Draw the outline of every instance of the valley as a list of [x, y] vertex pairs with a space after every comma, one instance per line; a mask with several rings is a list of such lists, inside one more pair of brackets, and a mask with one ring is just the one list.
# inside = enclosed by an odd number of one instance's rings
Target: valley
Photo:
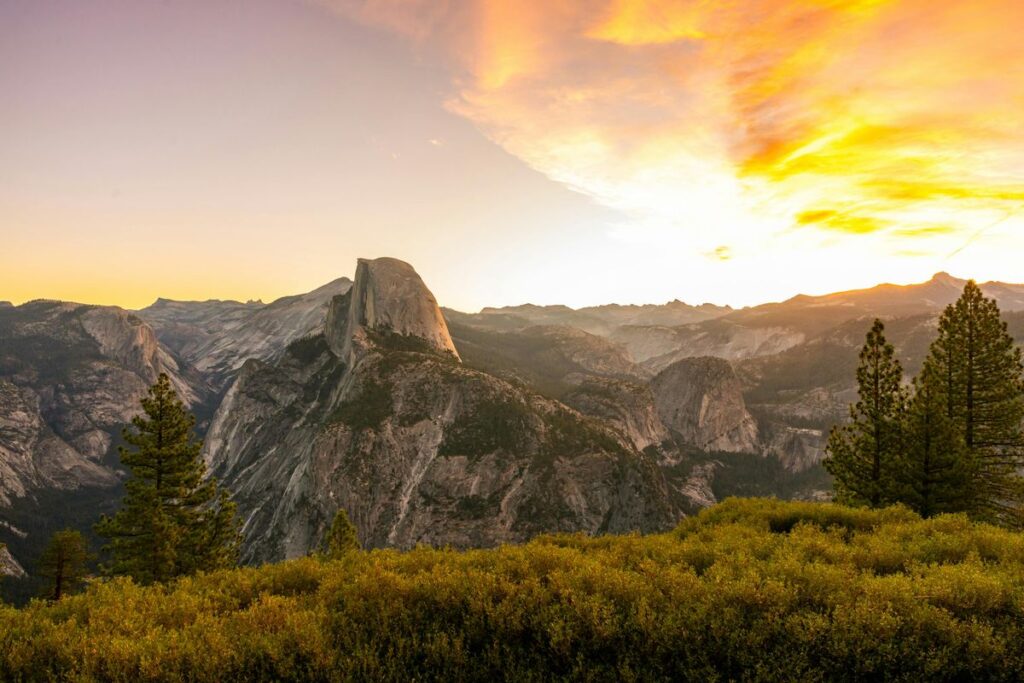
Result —
[[[563, 306], [487, 308], [473, 314], [442, 308], [411, 265], [394, 259], [359, 260], [352, 279], [342, 277], [308, 293], [264, 303], [159, 301], [139, 311], [52, 301], [0, 306], [0, 539], [10, 550], [0, 565], [13, 595], [58, 521], [88, 532], [99, 513], [116, 507], [124, 476], [116, 454], [122, 428], [138, 410], [139, 400], [159, 373], [166, 373], [197, 421], [208, 469], [229, 489], [243, 518], [243, 559], [252, 564], [303, 556], [319, 543], [336, 509], [347, 509], [365, 546], [409, 548], [421, 543], [466, 548], [526, 541], [542, 532], [657, 532], [730, 495], [766, 495], [811, 500], [830, 498], [830, 480], [820, 465], [829, 428], [843, 420], [856, 389], [852, 374], [869, 320], [882, 316], [908, 374], [919, 369], [942, 307], [955, 299], [964, 283], [943, 273], [920, 285], [879, 287], [740, 309], [673, 302], [659, 306], [604, 306], [575, 310]], [[1024, 286], [989, 282], [981, 289], [997, 300], [1018, 343], [1024, 341]]]

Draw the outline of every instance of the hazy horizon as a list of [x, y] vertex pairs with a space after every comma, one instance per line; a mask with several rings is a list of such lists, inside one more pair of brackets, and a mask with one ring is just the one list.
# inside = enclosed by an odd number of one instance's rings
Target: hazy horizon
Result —
[[1024, 282], [1024, 130], [1018, 118], [1024, 95], [1024, 44], [1016, 37], [1024, 6], [1011, 1], [930, 3], [918, 0], [704, 2], [607, 0], [596, 3], [524, 1], [273, 0], [155, 3], [126, 0], [8, 0], [0, 8], [0, 118], [6, 133], [0, 140], [0, 300], [60, 299], [138, 309], [157, 299], [274, 299], [307, 291], [353, 271], [356, 257], [394, 256], [413, 264], [443, 305], [463, 311], [525, 303], [581, 306], [679, 301], [736, 307], [890, 283], [911, 285], [943, 270], [982, 281]]
[[[862, 291], [882, 286], [899, 286], [903, 287], [927, 284], [934, 278], [946, 275], [958, 280], [965, 281], [972, 279], [981, 285], [992, 284], [1004, 284], [1024, 286], [1024, 283], [1008, 282], [961, 277], [955, 274], [942, 271], [923, 281], [906, 283], [878, 282], [868, 287], [817, 292], [801, 291], [781, 299], [769, 299], [739, 306], [711, 301], [686, 301], [678, 298], [661, 301], [649, 301], [633, 302], [609, 301], [579, 306], [569, 306], [560, 302], [540, 304], [532, 301], [522, 301], [497, 305], [486, 304], [480, 307], [471, 309], [463, 309], [438, 301], [439, 307], [465, 313], [477, 313], [484, 309], [535, 305], [540, 306], [567, 306], [575, 310], [609, 305], [630, 306], [665, 305], [677, 302], [696, 307], [707, 305], [738, 310], [776, 303], [780, 303], [799, 296], [821, 296], [852, 291]], [[242, 303], [271, 304], [280, 299], [303, 295], [340, 279], [347, 279], [351, 281], [354, 277], [354, 268], [352, 273], [339, 276], [303, 291], [289, 292], [270, 299], [263, 299], [258, 297], [232, 298], [209, 297], [197, 299], [177, 299], [160, 295], [144, 305], [136, 307], [127, 307], [100, 301], [96, 302], [76, 301], [65, 299], [56, 299], [60, 301], [93, 305], [114, 305], [129, 310], [141, 310], [162, 300], [184, 303], [202, 303], [214, 301]], [[44, 297], [37, 297], [21, 301], [9, 302], [18, 305], [35, 301], [55, 300]], [[8, 300], [0, 298], [0, 302]]]

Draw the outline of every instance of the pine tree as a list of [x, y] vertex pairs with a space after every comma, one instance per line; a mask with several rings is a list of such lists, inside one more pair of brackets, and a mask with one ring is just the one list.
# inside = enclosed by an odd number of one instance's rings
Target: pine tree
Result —
[[324, 555], [329, 559], [339, 559], [350, 552], [361, 549], [361, 545], [358, 539], [357, 530], [350, 520], [345, 510], [338, 510], [323, 544], [322, 550]]
[[129, 576], [142, 583], [158, 582], [193, 573], [231, 565], [235, 562], [238, 546], [238, 532], [234, 517], [235, 507], [213, 478], [205, 478], [205, 466], [200, 456], [201, 444], [193, 435], [194, 419], [177, 397], [166, 374], [162, 374], [142, 402], [143, 414], [132, 419], [133, 429], [126, 429], [122, 435], [130, 448], [120, 448], [121, 461], [130, 472], [121, 509], [111, 518], [104, 516], [96, 526], [97, 532], [111, 541], [107, 547], [112, 555], [112, 562], [103, 568], [108, 574]]
[[922, 373], [922, 380], [940, 400], [974, 466], [972, 513], [979, 518], [1015, 524], [1024, 495], [1024, 487], [1017, 470], [1024, 462], [1024, 363], [994, 300], [985, 298], [977, 285], [970, 280], [958, 301], [948, 307], [940, 318], [938, 337], [932, 345]]
[[895, 355], [893, 346], [886, 341], [884, 334], [884, 324], [876, 318], [860, 354], [860, 362], [857, 372], [859, 400], [850, 410], [850, 423], [833, 428], [828, 441], [825, 467], [833, 475], [837, 499], [854, 504], [865, 504], [875, 507], [891, 501], [894, 496], [895, 471], [901, 448], [901, 421], [906, 398], [902, 386], [902, 368]]
[[44, 594], [49, 600], [57, 601], [78, 588], [87, 574], [87, 564], [91, 558], [88, 552], [86, 540], [78, 530], [65, 529], [54, 533], [39, 560], [38, 575], [46, 580]]
[[974, 504], [974, 481], [977, 474], [976, 464], [954, 423], [947, 415], [947, 407], [941, 396], [928, 384], [915, 378], [915, 391], [907, 409], [903, 429], [903, 448], [898, 467], [896, 499], [927, 518], [938, 514], [970, 510]]

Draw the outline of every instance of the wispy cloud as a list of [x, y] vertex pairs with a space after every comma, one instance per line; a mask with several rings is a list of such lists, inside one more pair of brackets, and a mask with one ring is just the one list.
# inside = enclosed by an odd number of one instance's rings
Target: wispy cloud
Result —
[[[397, 32], [450, 65], [453, 88], [447, 107], [474, 122], [486, 135], [544, 174], [625, 213], [634, 239], [679, 234], [694, 253], [739, 260], [744, 249], [759, 256], [800, 245], [844, 255], [851, 245], [894, 258], [937, 258], [959, 253], [965, 241], [1024, 202], [1024, 40], [1024, 4], [1016, 0], [611, 0], [596, 2], [560, 0], [465, 0], [458, 2], [387, 0], [321, 0], [345, 16]], [[1024, 228], [1014, 213], [1001, 229]]]

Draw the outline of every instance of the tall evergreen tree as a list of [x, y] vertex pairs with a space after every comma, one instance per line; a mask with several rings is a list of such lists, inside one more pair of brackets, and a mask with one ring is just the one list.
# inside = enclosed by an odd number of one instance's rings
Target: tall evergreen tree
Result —
[[86, 540], [78, 530], [65, 529], [55, 533], [40, 557], [37, 571], [39, 576], [47, 581], [43, 593], [49, 600], [57, 601], [78, 588], [87, 574], [87, 565], [90, 559]]
[[[969, 281], [958, 301], [948, 307], [940, 318], [938, 338], [932, 344], [922, 372], [922, 382], [938, 397], [975, 467], [972, 513], [980, 518], [1014, 524], [1024, 498], [1024, 487], [1017, 470], [1024, 462], [1024, 368], [1020, 349], [1016, 347], [995, 301], [984, 297], [980, 289], [973, 281]], [[956, 449], [956, 442], [948, 447]]]
[[895, 499], [909, 506], [924, 517], [929, 517], [937, 514], [970, 510], [974, 505], [974, 485], [977, 472], [976, 464], [953, 420], [949, 418], [944, 400], [931, 386], [917, 378], [915, 382], [915, 391], [907, 409], [903, 429], [903, 447], [897, 470], [897, 488]]
[[902, 387], [902, 367], [895, 357], [894, 348], [884, 337], [884, 324], [876, 319], [861, 351], [857, 376], [859, 401], [850, 408], [850, 423], [833, 428], [828, 441], [825, 467], [833, 476], [837, 498], [843, 502], [868, 505], [875, 507], [891, 501], [894, 495], [895, 471], [901, 448], [901, 421], [905, 403], [905, 393]]
[[238, 532], [234, 517], [235, 507], [224, 491], [219, 491], [214, 478], [205, 478], [205, 466], [200, 456], [201, 444], [193, 435], [194, 420], [175, 393], [166, 374], [162, 374], [142, 402], [143, 414], [132, 419], [133, 429], [125, 429], [123, 436], [130, 448], [120, 448], [121, 461], [131, 472], [121, 509], [112, 518], [104, 516], [96, 526], [97, 532], [110, 540], [111, 563], [103, 568], [109, 574], [130, 576], [141, 583], [163, 581], [191, 573], [232, 565], [237, 558]]

